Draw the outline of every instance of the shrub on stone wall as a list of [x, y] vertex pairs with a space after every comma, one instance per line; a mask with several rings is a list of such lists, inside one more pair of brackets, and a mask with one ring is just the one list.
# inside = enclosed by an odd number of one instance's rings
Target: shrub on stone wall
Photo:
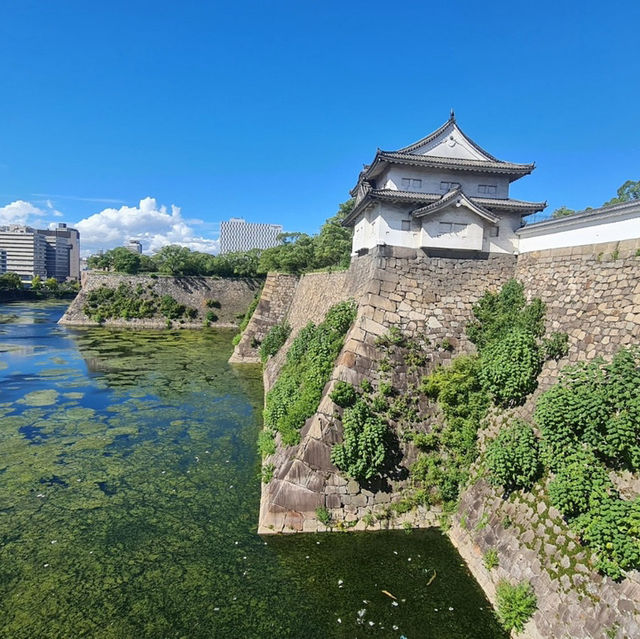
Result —
[[380, 416], [372, 411], [363, 399], [358, 399], [353, 407], [345, 409], [342, 420], [344, 433], [343, 442], [334, 446], [331, 453], [331, 461], [348, 476], [359, 481], [368, 480], [379, 474], [384, 466], [387, 448], [385, 442], [388, 430], [387, 426]]
[[515, 585], [503, 580], [499, 582], [496, 589], [497, 599], [497, 615], [502, 625], [507, 631], [514, 630], [518, 633], [522, 631], [526, 622], [531, 618], [537, 608], [537, 599], [532, 587], [528, 582], [521, 582]]
[[264, 421], [267, 426], [280, 431], [284, 445], [293, 445], [299, 442], [299, 431], [305, 421], [317, 411], [324, 387], [329, 380], [334, 367], [335, 360], [342, 347], [344, 338], [356, 315], [356, 306], [354, 301], [347, 301], [334, 305], [327, 313], [323, 322], [317, 326], [311, 323], [301, 330], [292, 343], [287, 353], [286, 361], [275, 384], [266, 397], [264, 413]]
[[345, 408], [352, 406], [355, 403], [358, 396], [353, 385], [343, 381], [337, 381], [334, 386], [334, 388], [330, 395], [331, 400], [339, 406]]
[[491, 482], [502, 487], [509, 492], [521, 488], [530, 488], [538, 477], [540, 469], [538, 450], [538, 442], [532, 427], [522, 420], [515, 420], [507, 428], [502, 428], [496, 438], [488, 443], [486, 451], [486, 460]]
[[271, 356], [275, 355], [286, 341], [291, 331], [291, 327], [286, 321], [272, 327], [262, 341], [259, 350], [261, 360], [264, 364]]

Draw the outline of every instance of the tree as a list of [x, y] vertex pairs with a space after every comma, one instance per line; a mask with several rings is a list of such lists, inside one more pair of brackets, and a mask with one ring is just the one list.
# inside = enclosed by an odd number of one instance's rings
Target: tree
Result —
[[57, 280], [53, 277], [50, 277], [45, 280], [44, 285], [49, 291], [55, 294], [57, 294], [59, 290], [59, 284]]
[[41, 276], [37, 274], [33, 276], [31, 284], [31, 290], [36, 291], [38, 291], [42, 289], [42, 281]]
[[177, 245], [168, 245], [159, 250], [153, 257], [153, 259], [159, 272], [170, 275], [185, 275], [194, 274], [194, 262], [189, 248]]
[[329, 218], [321, 228], [319, 235], [315, 239], [315, 268], [322, 268], [330, 266], [339, 266], [345, 268], [349, 266], [352, 244], [352, 229], [343, 226], [343, 222], [356, 204], [353, 198], [339, 205], [339, 210], [333, 217]]
[[628, 180], [617, 189], [617, 196], [608, 201], [603, 204], [603, 207], [611, 206], [617, 204], [627, 202], [634, 200], [640, 200], [640, 180], [634, 181]]
[[8, 272], [0, 276], [0, 290], [18, 290], [22, 289], [22, 282], [19, 275], [13, 272]]
[[109, 251], [113, 269], [118, 272], [123, 272], [129, 274], [136, 274], [140, 268], [140, 255], [131, 251], [124, 247], [118, 247]]
[[555, 210], [553, 212], [551, 216], [554, 219], [560, 218], [572, 215], [576, 213], [576, 211], [567, 207], [563, 205]]

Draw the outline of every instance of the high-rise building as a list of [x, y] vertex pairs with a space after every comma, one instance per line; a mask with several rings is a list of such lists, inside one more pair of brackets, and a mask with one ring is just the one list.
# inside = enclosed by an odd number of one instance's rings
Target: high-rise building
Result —
[[5, 250], [4, 249], [0, 249], [0, 275], [6, 273], [7, 267], [6, 269], [6, 264], [7, 254]]
[[140, 241], [131, 238], [125, 246], [125, 248], [126, 248], [133, 253], [140, 254], [142, 253], [142, 245]]
[[36, 229], [27, 226], [12, 225], [0, 227], [0, 248], [6, 252], [6, 271], [18, 274], [24, 283], [30, 283], [34, 275], [38, 275], [43, 278], [47, 278], [46, 263], [47, 241]]
[[278, 235], [282, 233], [283, 229], [281, 225], [262, 223], [250, 223], [241, 218], [231, 218], [230, 220], [221, 222], [220, 243], [220, 253], [226, 253], [251, 250], [252, 249], [264, 249], [273, 247], [279, 245]]
[[[38, 232], [47, 238], [50, 246], [59, 245], [62, 254], [58, 257], [52, 258], [50, 254], [49, 263], [52, 271], [49, 276], [63, 281], [68, 277], [78, 280], [80, 276], [80, 249], [79, 242], [80, 234], [76, 229], [68, 227], [65, 223], [59, 223], [55, 229], [38, 230]], [[67, 241], [58, 242], [49, 238], [59, 238]], [[62, 265], [63, 260], [67, 263], [66, 267]], [[66, 253], [66, 257], [61, 257]], [[53, 258], [55, 262], [50, 262]]]

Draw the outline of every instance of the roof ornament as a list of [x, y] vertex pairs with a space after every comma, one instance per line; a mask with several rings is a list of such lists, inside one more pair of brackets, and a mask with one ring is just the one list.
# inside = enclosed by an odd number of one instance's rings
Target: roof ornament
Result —
[[451, 108], [450, 113], [450, 120], [455, 122], [455, 115], [454, 110], [455, 109]]

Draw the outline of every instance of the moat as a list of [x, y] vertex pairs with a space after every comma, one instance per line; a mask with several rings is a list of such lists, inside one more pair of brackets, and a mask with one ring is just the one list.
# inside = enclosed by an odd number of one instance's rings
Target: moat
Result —
[[100, 328], [70, 329], [55, 324], [66, 308], [65, 302], [4, 304], [0, 306], [0, 636], [9, 638], [87, 637], [106, 638], [154, 637], [329, 637], [484, 638], [505, 637], [486, 599], [446, 537], [436, 530], [259, 537], [256, 533], [260, 493], [260, 463], [256, 446], [263, 400], [260, 368], [228, 366], [232, 333], [222, 330], [182, 331], [131, 331]]

